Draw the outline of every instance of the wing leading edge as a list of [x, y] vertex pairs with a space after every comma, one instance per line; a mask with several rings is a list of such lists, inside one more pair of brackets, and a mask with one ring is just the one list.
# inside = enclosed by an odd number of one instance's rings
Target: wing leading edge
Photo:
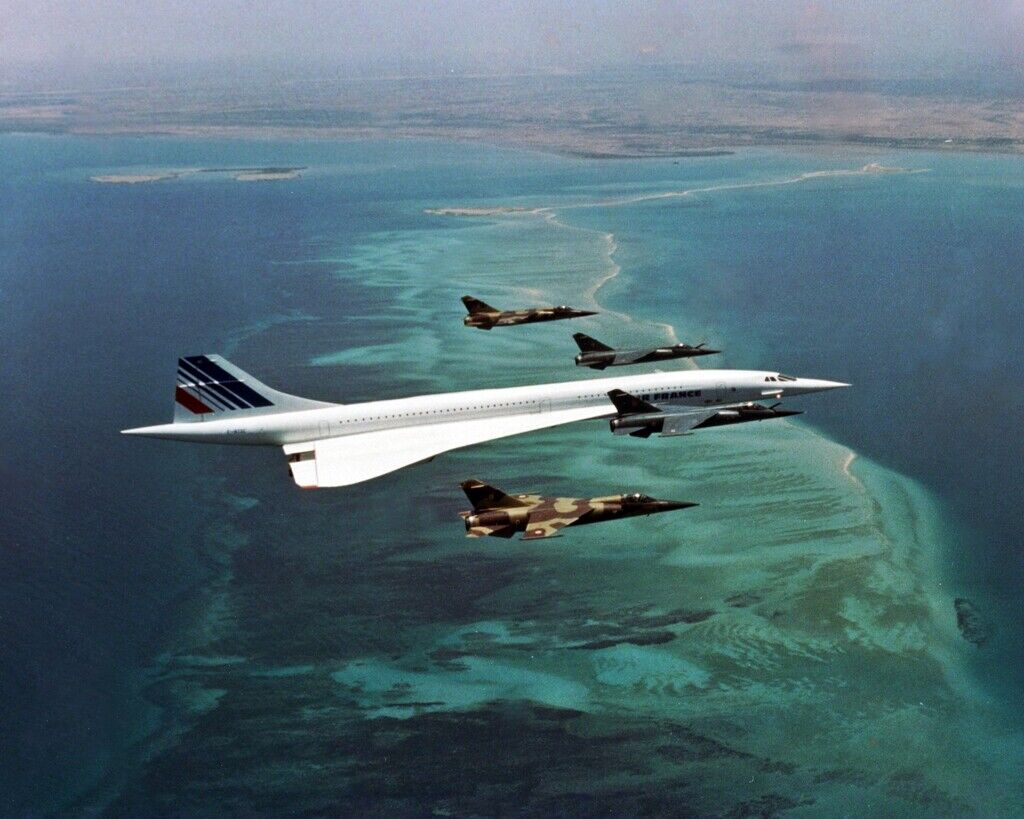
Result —
[[493, 440], [578, 421], [589, 420], [609, 415], [612, 409], [606, 405], [509, 416], [475, 419], [374, 431], [285, 445], [283, 449], [288, 458], [291, 472], [296, 484], [303, 488], [326, 488], [350, 485], [371, 479], [432, 458], [445, 452]]

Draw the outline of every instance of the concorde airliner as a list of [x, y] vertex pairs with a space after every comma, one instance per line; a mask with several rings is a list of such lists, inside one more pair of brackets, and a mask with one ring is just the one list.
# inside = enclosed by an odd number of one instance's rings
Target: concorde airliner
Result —
[[755, 403], [848, 386], [839, 382], [793, 377], [781, 373], [737, 370], [698, 370], [654, 373], [517, 387], [463, 391], [345, 405], [301, 398], [274, 390], [216, 354], [179, 358], [173, 423], [125, 430], [126, 435], [210, 443], [282, 446], [296, 484], [304, 488], [336, 487], [359, 483], [423, 461], [450, 450], [577, 421], [609, 419], [611, 432], [642, 437], [683, 435], [700, 428], [796, 414]]

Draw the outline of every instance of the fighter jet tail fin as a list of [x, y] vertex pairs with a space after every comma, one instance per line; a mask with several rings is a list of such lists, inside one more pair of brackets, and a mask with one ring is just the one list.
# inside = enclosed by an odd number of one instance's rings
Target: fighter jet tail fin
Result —
[[573, 337], [577, 344], [581, 352], [612, 352], [614, 349], [583, 333], [575, 333]]
[[608, 392], [608, 396], [618, 412], [622, 415], [653, 413], [662, 412], [659, 408], [638, 397], [619, 389], [614, 389]]
[[521, 500], [510, 496], [498, 489], [475, 479], [464, 480], [461, 485], [472, 505], [474, 510], [479, 510], [514, 507], [522, 507], [530, 505]]
[[311, 400], [274, 390], [220, 356], [211, 355], [186, 356], [178, 359], [174, 407], [174, 423], [196, 422], [215, 417], [225, 417], [230, 414], [252, 416], [335, 406], [329, 403]]
[[469, 295], [465, 295], [461, 299], [469, 314], [480, 313], [494, 313], [501, 311]]

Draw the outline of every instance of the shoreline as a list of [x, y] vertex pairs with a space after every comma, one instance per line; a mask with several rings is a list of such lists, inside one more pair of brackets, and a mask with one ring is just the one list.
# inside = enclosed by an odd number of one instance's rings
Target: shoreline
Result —
[[286, 141], [429, 141], [487, 146], [505, 150], [530, 151], [569, 159], [607, 161], [681, 160], [691, 158], [728, 157], [748, 149], [775, 150], [796, 150], [855, 149], [859, 151], [934, 153], [1005, 156], [1024, 156], [1024, 140], [953, 140], [912, 136], [892, 137], [840, 137], [830, 134], [728, 141], [724, 139], [716, 142], [714, 147], [669, 147], [640, 151], [601, 148], [564, 144], [560, 141], [517, 137], [498, 132], [476, 133], [450, 133], [443, 130], [403, 130], [383, 127], [197, 126], [177, 126], [154, 128], [111, 127], [81, 129], [77, 128], [45, 127], [31, 129], [0, 126], [0, 136], [43, 136], [56, 137], [212, 140], [231, 140], [261, 142]]

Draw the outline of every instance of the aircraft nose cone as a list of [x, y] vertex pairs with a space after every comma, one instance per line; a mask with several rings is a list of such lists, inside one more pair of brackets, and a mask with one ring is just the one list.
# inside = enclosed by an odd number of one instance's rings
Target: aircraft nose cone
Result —
[[694, 507], [699, 505], [698, 503], [694, 502], [661, 500], [656, 502], [658, 511], [669, 511]]
[[720, 350], [711, 349], [703, 348], [696, 348], [693, 354], [699, 356], [704, 355], [717, 354], [721, 352]]
[[801, 378], [795, 386], [801, 390], [809, 392], [814, 392], [830, 390], [840, 388], [850, 387], [851, 385], [846, 383], [819, 379], [811, 379]]

